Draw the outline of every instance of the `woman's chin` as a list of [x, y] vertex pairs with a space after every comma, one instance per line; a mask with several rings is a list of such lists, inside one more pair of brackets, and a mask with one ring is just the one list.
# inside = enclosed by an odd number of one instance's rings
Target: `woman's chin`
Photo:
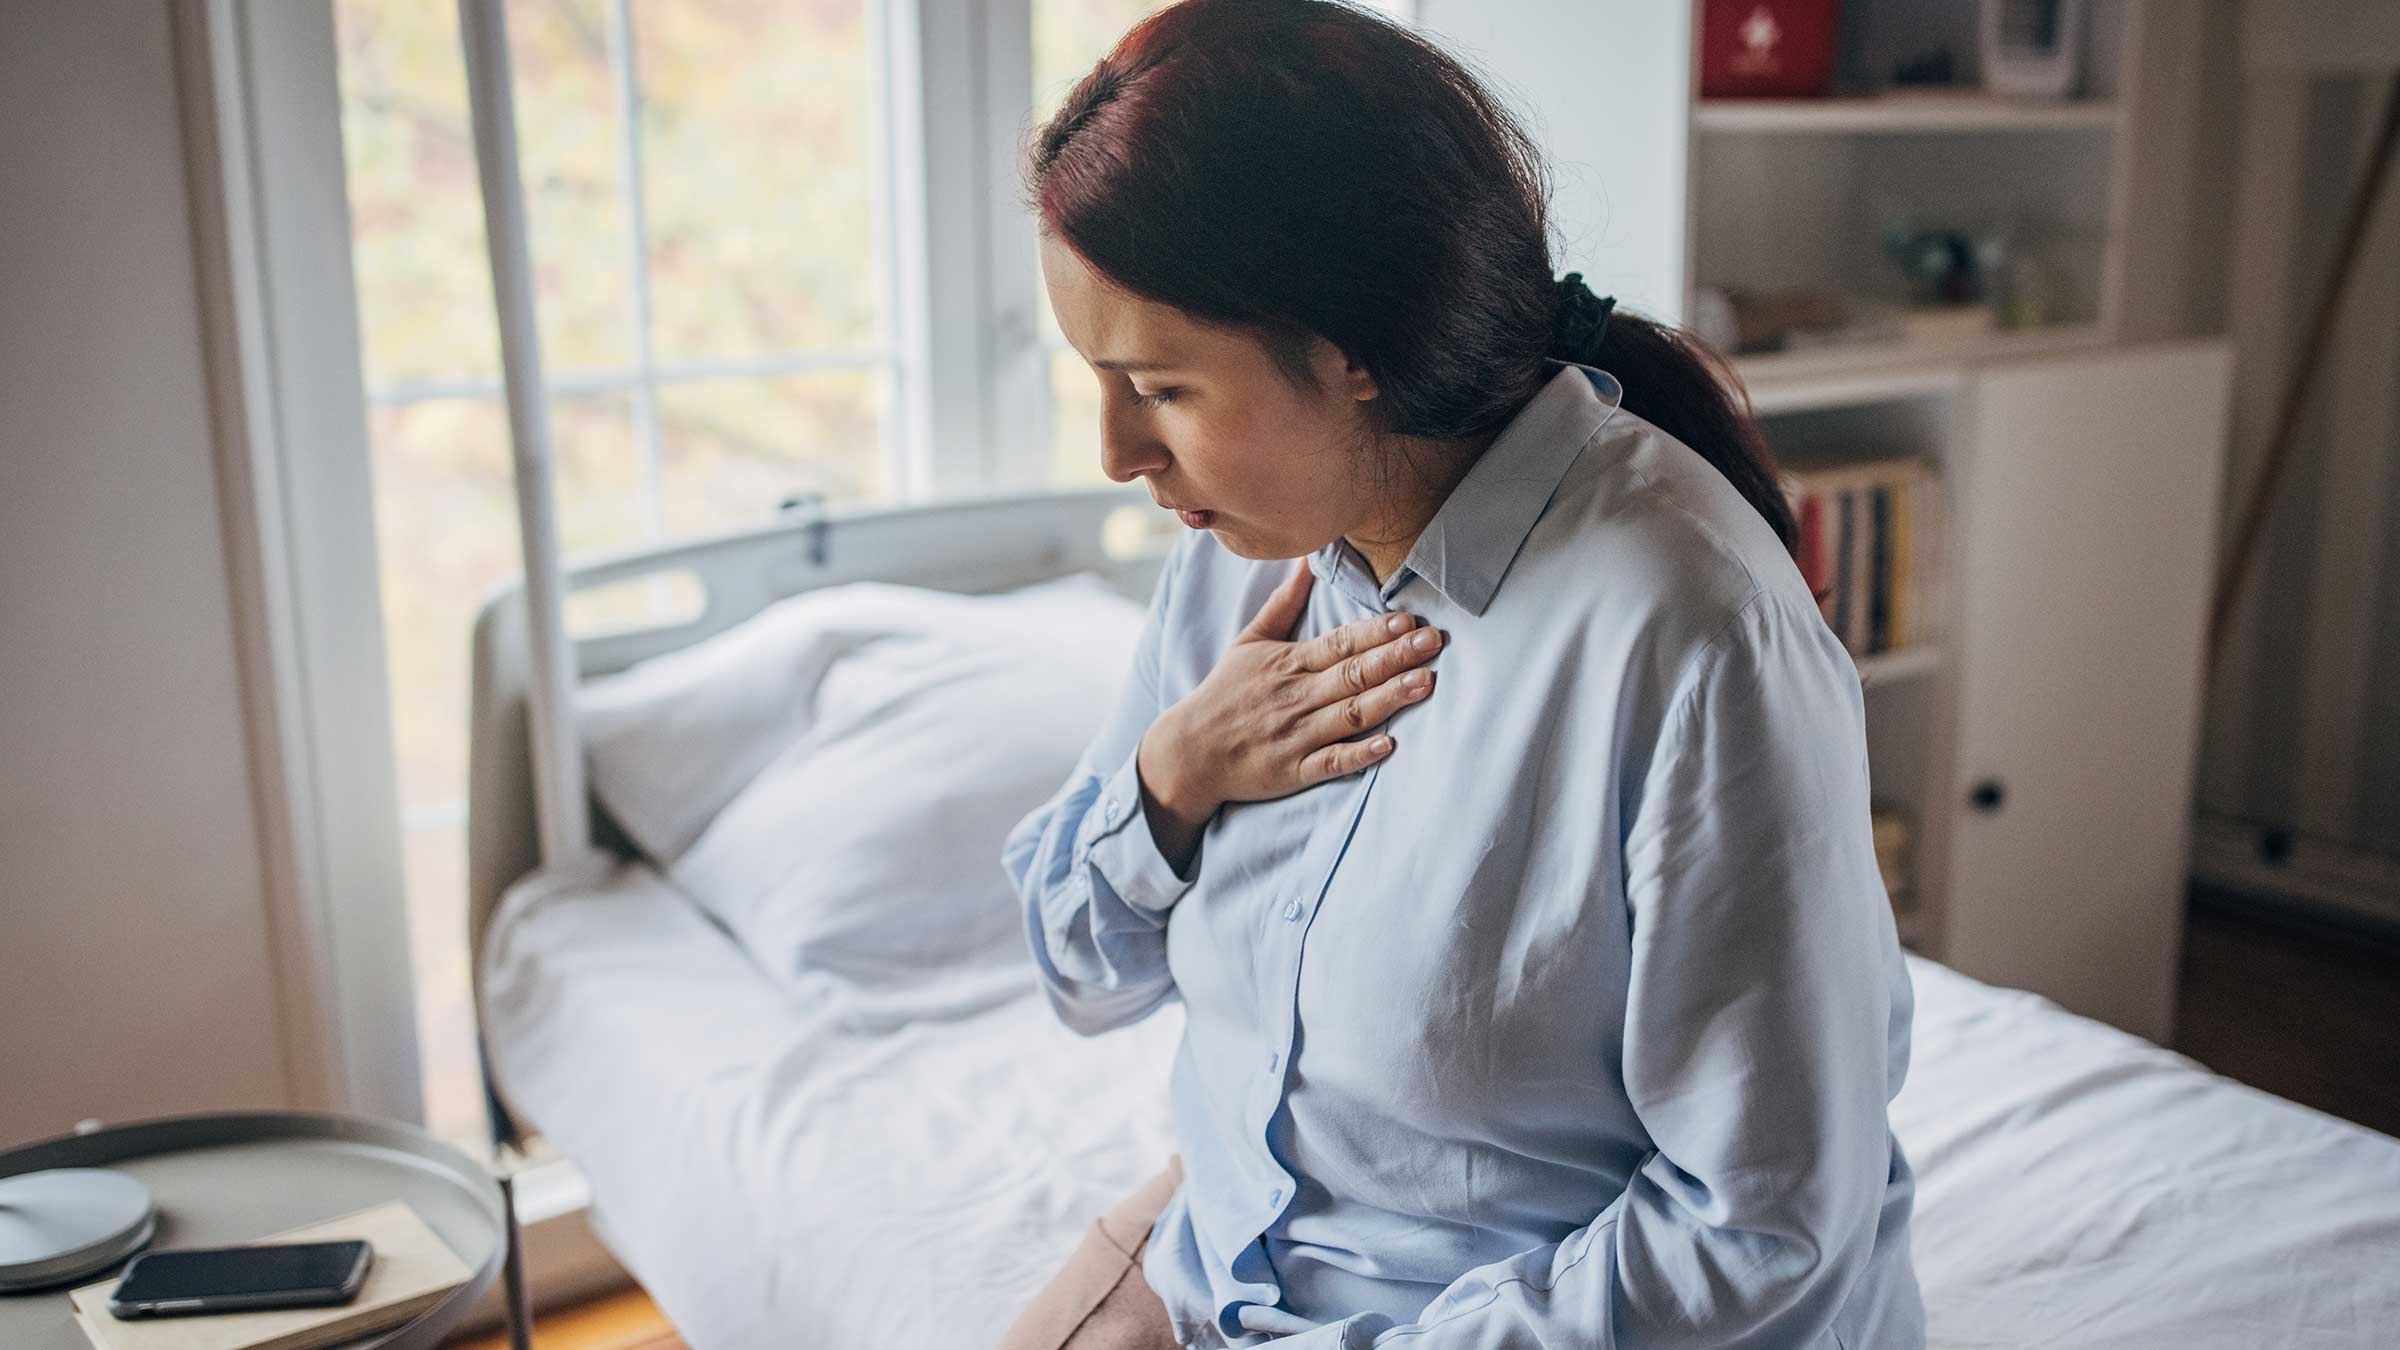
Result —
[[1261, 541], [1250, 536], [1237, 525], [1229, 526], [1221, 519], [1210, 526], [1207, 532], [1227, 551], [1247, 560], [1265, 560], [1287, 555], [1277, 553]]
[[1306, 557], [1317, 551], [1314, 547], [1285, 540], [1246, 535], [1237, 529], [1230, 532], [1221, 526], [1212, 528], [1210, 532], [1227, 551], [1246, 560], [1261, 562], [1288, 562]]
[[1222, 548], [1238, 557], [1252, 561], [1278, 561], [1294, 559], [1312, 553], [1314, 549], [1251, 527], [1238, 520], [1231, 520], [1219, 512], [1204, 529]]

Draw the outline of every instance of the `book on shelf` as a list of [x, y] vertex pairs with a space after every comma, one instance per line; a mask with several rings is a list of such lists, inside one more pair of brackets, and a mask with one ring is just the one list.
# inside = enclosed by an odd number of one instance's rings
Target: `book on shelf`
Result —
[[1939, 606], [1940, 484], [1931, 461], [1921, 457], [1883, 457], [1786, 471], [1781, 478], [1798, 526], [1797, 562], [1829, 626], [1856, 658], [1920, 645], [1936, 636]]
[[76, 1323], [96, 1350], [321, 1350], [393, 1327], [421, 1313], [471, 1277], [465, 1264], [406, 1201], [394, 1201], [262, 1240], [273, 1244], [363, 1239], [372, 1247], [372, 1261], [361, 1290], [351, 1302], [338, 1306], [130, 1320], [118, 1320], [107, 1307], [116, 1277], [74, 1289], [69, 1295]]

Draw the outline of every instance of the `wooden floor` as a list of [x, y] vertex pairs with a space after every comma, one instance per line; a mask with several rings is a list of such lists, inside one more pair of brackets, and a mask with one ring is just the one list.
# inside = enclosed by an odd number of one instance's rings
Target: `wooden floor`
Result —
[[[686, 1350], [686, 1345], [649, 1298], [638, 1289], [629, 1289], [568, 1309], [538, 1316], [533, 1341], [535, 1350]], [[497, 1334], [454, 1343], [457, 1350], [506, 1350], [506, 1335]]]
[[[2276, 916], [2233, 897], [2195, 892], [2188, 918], [2174, 1047], [2222, 1074], [2400, 1137], [2400, 940]], [[535, 1350], [685, 1350], [684, 1343], [643, 1292], [630, 1290], [539, 1318]], [[461, 1350], [506, 1350], [503, 1337], [461, 1342]]]
[[2235, 1079], [2392, 1135], [2400, 1137], [2400, 937], [2295, 919], [2232, 896], [2195, 891], [2188, 915], [2174, 1048]]

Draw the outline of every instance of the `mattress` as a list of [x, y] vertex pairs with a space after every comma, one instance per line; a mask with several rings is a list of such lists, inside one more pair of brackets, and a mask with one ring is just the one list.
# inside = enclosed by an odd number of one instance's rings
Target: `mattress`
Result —
[[[483, 1003], [495, 1070], [508, 1099], [591, 1179], [594, 1226], [696, 1349], [988, 1346], [1066, 1256], [1092, 1218], [1163, 1165], [1172, 1147], [1166, 1087], [1182, 1018], [1172, 1002], [1145, 1022], [1088, 1040], [1059, 1027], [1028, 975], [1017, 997], [966, 987], [945, 1016], [937, 978], [906, 1025], [829, 996], [791, 996], [764, 978], [731, 940], [645, 866], [627, 863], [595, 885], [526, 884], [504, 903], [486, 948]], [[2400, 1345], [2400, 1142], [2236, 1084], [2160, 1047], [1912, 956], [1918, 1006], [1911, 1072], [1892, 1119], [1920, 1179], [1915, 1252], [1934, 1346], [2330, 1350]]]

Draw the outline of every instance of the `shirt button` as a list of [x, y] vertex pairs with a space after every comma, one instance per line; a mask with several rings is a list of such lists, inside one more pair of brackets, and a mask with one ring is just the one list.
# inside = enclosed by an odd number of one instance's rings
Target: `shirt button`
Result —
[[1269, 1200], [1270, 1205], [1279, 1205], [1283, 1197], [1284, 1192], [1279, 1187], [1270, 1191]]
[[1296, 921], [1301, 911], [1301, 904], [1296, 900], [1288, 903], [1282, 912], [1282, 916], [1287, 922]]
[[1113, 826], [1119, 819], [1121, 812], [1121, 801], [1112, 798], [1106, 805], [1104, 813], [1104, 823]]
[[1279, 1067], [1280, 1061], [1280, 1052], [1274, 1052], [1268, 1057], [1267, 1066], [1268, 1072], [1272, 1073]]

